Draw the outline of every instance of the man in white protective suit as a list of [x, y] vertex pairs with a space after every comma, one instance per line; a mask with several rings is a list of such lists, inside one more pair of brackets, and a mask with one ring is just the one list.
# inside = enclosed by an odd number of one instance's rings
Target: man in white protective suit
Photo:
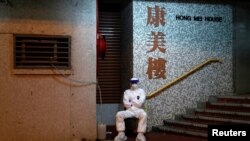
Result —
[[114, 141], [123, 141], [127, 140], [127, 137], [125, 135], [125, 126], [124, 119], [132, 117], [135, 117], [139, 119], [136, 141], [146, 141], [144, 134], [146, 132], [147, 122], [147, 116], [146, 112], [142, 109], [140, 108], [142, 107], [144, 103], [146, 98], [144, 90], [140, 88], [138, 88], [137, 84], [139, 81], [139, 79], [137, 78], [131, 78], [130, 81], [131, 85], [130, 89], [127, 89], [124, 93], [123, 99], [123, 103], [126, 109], [125, 111], [119, 111], [116, 115], [116, 128], [118, 132], [118, 134], [115, 138]]

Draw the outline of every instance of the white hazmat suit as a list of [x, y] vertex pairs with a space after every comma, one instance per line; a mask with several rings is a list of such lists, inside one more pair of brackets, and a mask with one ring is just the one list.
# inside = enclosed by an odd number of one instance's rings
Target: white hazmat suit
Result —
[[137, 88], [137, 86], [136, 84], [132, 84], [131, 87], [131, 89], [126, 90], [124, 93], [123, 99], [123, 103], [126, 109], [125, 111], [119, 111], [116, 115], [116, 128], [119, 133], [116, 137], [115, 140], [116, 141], [123, 141], [127, 139], [127, 138], [124, 133], [125, 129], [125, 126], [124, 119], [132, 117], [135, 117], [139, 119], [138, 127], [137, 130], [138, 134], [136, 140], [139, 141], [146, 141], [146, 140], [143, 134], [146, 132], [147, 122], [147, 116], [146, 112], [142, 109], [140, 108], [142, 107], [144, 103], [146, 98], [145, 93], [143, 89]]

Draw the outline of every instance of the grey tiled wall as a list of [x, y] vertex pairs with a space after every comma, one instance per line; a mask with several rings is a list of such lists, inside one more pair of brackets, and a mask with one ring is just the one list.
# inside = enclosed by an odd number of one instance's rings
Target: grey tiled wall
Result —
[[[146, 104], [148, 115], [148, 123], [149, 127], [155, 125], [162, 124], [163, 119], [171, 119], [175, 117], [173, 115], [185, 113], [185, 108], [192, 108], [196, 107], [196, 101], [206, 101], [209, 95], [227, 95], [233, 93], [232, 66], [232, 10], [232, 6], [225, 4], [221, 5], [192, 3], [170, 2], [161, 2], [139, 1], [133, 0], [133, 75], [140, 78], [141, 82], [140, 85], [146, 92], [148, 94], [170, 81], [188, 71], [198, 64], [211, 58], [217, 58], [222, 60], [223, 64], [212, 64], [207, 66], [176, 85], [164, 91], [158, 97], [148, 100]], [[166, 79], [148, 79], [147, 70], [149, 57], [159, 58], [164, 58], [166, 61]], [[166, 15], [165, 16], [166, 22], [165, 26], [154, 27], [154, 26], [147, 25], [147, 7], [154, 7], [157, 6], [165, 8]], [[158, 51], [147, 53], [147, 52], [151, 47], [147, 45], [151, 31], [163, 32], [165, 35], [165, 44], [166, 52], [164, 53]], [[176, 20], [176, 15], [192, 16], [203, 16], [203, 21]], [[204, 21], [204, 17], [206, 16], [217, 17], [222, 17], [222, 22], [212, 22]]]

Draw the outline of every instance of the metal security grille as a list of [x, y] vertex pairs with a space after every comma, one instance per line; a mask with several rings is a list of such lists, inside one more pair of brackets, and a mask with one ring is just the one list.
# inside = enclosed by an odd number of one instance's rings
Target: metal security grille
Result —
[[71, 60], [70, 49], [71, 37], [69, 36], [59, 36], [51, 35], [53, 36], [43, 35], [14, 35], [14, 68], [18, 69], [19, 68], [28, 68], [32, 69], [39, 68], [53, 68], [66, 69], [70, 69], [71, 67]]
[[[106, 40], [107, 48], [106, 55], [104, 61], [102, 58], [98, 58], [97, 64], [97, 75], [102, 93], [102, 97], [103, 103], [120, 103], [121, 99], [121, 54], [120, 39], [121, 35], [120, 26], [120, 12], [102, 12], [102, 10], [99, 14], [99, 32], [103, 35], [105, 36]], [[100, 98], [98, 90], [97, 93], [97, 103], [100, 103]]]

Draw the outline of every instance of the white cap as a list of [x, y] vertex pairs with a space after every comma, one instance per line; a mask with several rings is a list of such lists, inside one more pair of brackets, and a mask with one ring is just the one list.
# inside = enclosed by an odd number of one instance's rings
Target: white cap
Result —
[[130, 83], [138, 83], [139, 81], [139, 79], [134, 77], [130, 79]]

